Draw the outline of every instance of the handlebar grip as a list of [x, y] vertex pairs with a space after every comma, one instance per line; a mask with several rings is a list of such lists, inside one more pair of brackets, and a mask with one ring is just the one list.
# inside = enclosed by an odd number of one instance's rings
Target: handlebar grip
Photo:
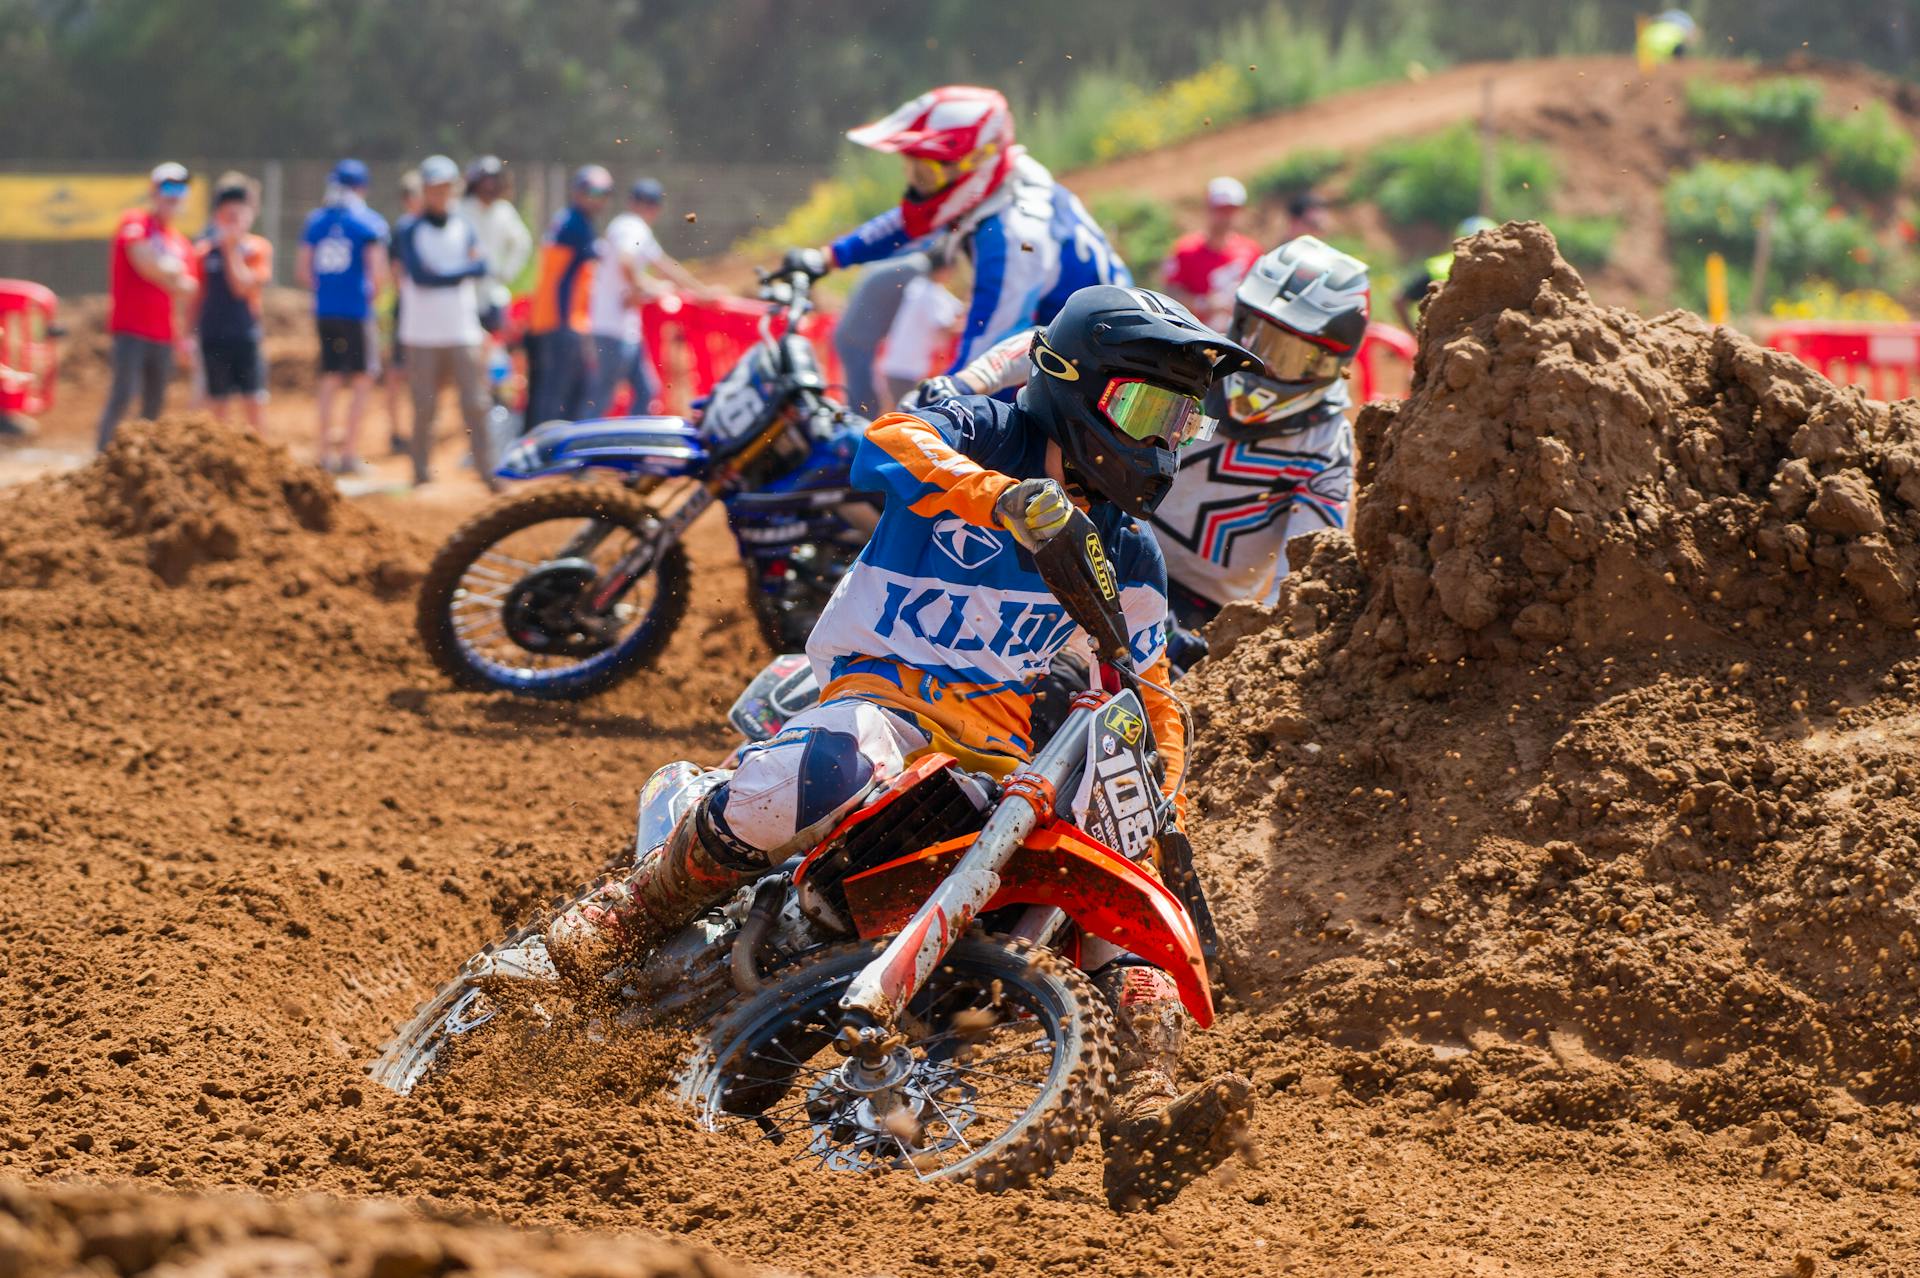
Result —
[[1096, 528], [1084, 512], [1075, 509], [1062, 530], [1034, 553], [1036, 569], [1070, 616], [1092, 638], [1099, 660], [1130, 672], [1132, 661], [1127, 627], [1121, 607], [1119, 581]]

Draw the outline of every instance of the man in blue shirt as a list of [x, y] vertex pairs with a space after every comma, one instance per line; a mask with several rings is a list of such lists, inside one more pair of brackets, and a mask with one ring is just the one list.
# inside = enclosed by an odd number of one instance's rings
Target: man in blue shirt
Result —
[[[372, 302], [386, 278], [389, 231], [386, 222], [364, 202], [369, 171], [361, 161], [346, 158], [338, 163], [330, 176], [325, 203], [309, 216], [302, 237], [297, 270], [299, 282], [313, 290], [320, 349], [318, 464], [338, 474], [359, 469], [359, 437], [374, 377], [379, 373], [379, 347]], [[336, 441], [333, 430], [333, 406], [343, 379], [352, 384], [344, 432]]]
[[585, 165], [572, 176], [569, 205], [555, 214], [538, 253], [528, 326], [529, 385], [526, 425], [530, 429], [551, 420], [578, 418], [587, 400], [591, 355], [589, 303], [598, 253], [596, 222], [614, 188], [611, 174], [601, 165]]

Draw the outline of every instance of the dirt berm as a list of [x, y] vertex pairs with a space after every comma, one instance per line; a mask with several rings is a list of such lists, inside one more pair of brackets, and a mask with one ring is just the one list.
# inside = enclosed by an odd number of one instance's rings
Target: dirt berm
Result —
[[[693, 607], [655, 671], [580, 707], [452, 693], [417, 651], [408, 582], [438, 536], [429, 499], [345, 504], [320, 473], [204, 419], [130, 426], [102, 460], [0, 498], [0, 1175], [35, 1183], [0, 1192], [0, 1273], [338, 1271], [407, 1278], [454, 1272], [620, 1273], [681, 1264], [635, 1234], [675, 1235], [738, 1262], [795, 1273], [1624, 1275], [1903, 1275], [1920, 1272], [1913, 1072], [1913, 716], [1897, 598], [1862, 563], [1905, 574], [1913, 524], [1897, 471], [1910, 411], [1873, 408], [1696, 321], [1595, 311], [1535, 228], [1477, 238], [1433, 309], [1418, 393], [1399, 412], [1368, 416], [1361, 539], [1316, 542], [1277, 613], [1241, 609], [1215, 627], [1219, 653], [1185, 685], [1200, 701], [1196, 835], [1235, 949], [1245, 997], [1189, 1054], [1194, 1071], [1236, 1066], [1255, 1082], [1254, 1165], [1235, 1164], [1154, 1215], [1107, 1209], [1094, 1147], [1040, 1186], [1012, 1194], [818, 1174], [764, 1143], [697, 1132], [662, 1090], [680, 1044], [655, 1038], [499, 1037], [440, 1084], [401, 1100], [367, 1084], [361, 1069], [396, 1023], [485, 940], [628, 845], [635, 791], [656, 765], [724, 754], [723, 708], [761, 660], [729, 535], [717, 514], [692, 529]], [[339, 1202], [365, 1196], [416, 1204], [418, 1220]], [[447, 1214], [591, 1234], [519, 1236]], [[134, 1182], [109, 1192], [47, 1182]]]
[[1493, 1105], [1519, 1120], [1581, 1125], [1627, 1118], [1709, 1132], [1764, 1121], [1824, 1139], [1836, 1123], [1907, 1134], [1920, 1096], [1919, 1043], [1920, 681], [1912, 590], [1920, 557], [1920, 406], [1877, 404], [1737, 335], [1677, 311], [1650, 320], [1595, 305], [1539, 224], [1512, 224], [1469, 240], [1425, 313], [1412, 398], [1361, 414], [1363, 470], [1353, 533], [1293, 543], [1294, 572], [1276, 609], [1236, 608], [1214, 628], [1215, 653], [1192, 682], [1201, 703], [1199, 806], [1219, 847], [1214, 877], [1235, 882], [1228, 913], [1255, 983], [1288, 993], [1268, 1027], [1354, 1046], [1360, 1085]]

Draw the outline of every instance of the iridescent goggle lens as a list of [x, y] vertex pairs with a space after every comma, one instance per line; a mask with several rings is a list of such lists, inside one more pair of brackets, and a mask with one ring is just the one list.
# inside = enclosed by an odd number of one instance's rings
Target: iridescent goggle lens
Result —
[[1098, 407], [1111, 423], [1129, 437], [1144, 442], [1157, 442], [1176, 448], [1205, 437], [1213, 423], [1204, 414], [1201, 401], [1196, 397], [1136, 379], [1116, 378], [1109, 382], [1099, 401]]
[[1266, 369], [1266, 375], [1281, 383], [1329, 381], [1338, 376], [1347, 359], [1346, 355], [1315, 343], [1259, 314], [1240, 310], [1233, 317], [1228, 336], [1260, 358]]
[[188, 182], [170, 181], [164, 181], [159, 183], [157, 188], [160, 195], [167, 198], [176, 199], [184, 198], [189, 193], [189, 186]]

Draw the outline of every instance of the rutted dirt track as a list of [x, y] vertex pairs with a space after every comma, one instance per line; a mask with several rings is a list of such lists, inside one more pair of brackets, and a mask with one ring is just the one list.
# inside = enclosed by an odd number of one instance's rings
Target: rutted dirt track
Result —
[[[695, 612], [655, 673], [588, 707], [545, 707], [446, 692], [409, 637], [410, 584], [442, 521], [336, 498], [317, 474], [244, 437], [185, 420], [134, 431], [95, 467], [0, 497], [0, 1042], [0, 1171], [27, 1184], [0, 1194], [0, 1254], [16, 1272], [57, 1273], [88, 1254], [121, 1273], [169, 1260], [223, 1272], [336, 1267], [397, 1277], [471, 1267], [546, 1272], [729, 1272], [732, 1264], [814, 1273], [1904, 1274], [1920, 1271], [1914, 1064], [1919, 676], [1908, 595], [1920, 564], [1920, 411], [1871, 405], [1696, 321], [1597, 310], [1537, 231], [1482, 235], [1433, 310], [1414, 399], [1362, 422], [1368, 486], [1355, 540], [1318, 540], [1279, 610], [1234, 613], [1192, 687], [1202, 708], [1197, 834], [1238, 954], [1246, 1001], [1194, 1052], [1196, 1069], [1233, 1063], [1256, 1079], [1255, 1166], [1237, 1166], [1154, 1216], [1109, 1213], [1090, 1151], [1041, 1188], [1005, 1196], [804, 1174], [761, 1146], [697, 1134], [659, 1094], [673, 1044], [623, 1040], [590, 1057], [507, 1059], [406, 1102], [365, 1086], [358, 1071], [392, 1024], [489, 933], [621, 849], [637, 785], [659, 761], [720, 752], [719, 711], [759, 658], [720, 526], [697, 529]], [[530, 1226], [673, 1235], [712, 1252], [687, 1262], [596, 1237], [553, 1242], [299, 1201], [312, 1190]], [[142, 1190], [240, 1190], [285, 1201], [229, 1207], [33, 1187], [40, 1181], [132, 1182]]]

